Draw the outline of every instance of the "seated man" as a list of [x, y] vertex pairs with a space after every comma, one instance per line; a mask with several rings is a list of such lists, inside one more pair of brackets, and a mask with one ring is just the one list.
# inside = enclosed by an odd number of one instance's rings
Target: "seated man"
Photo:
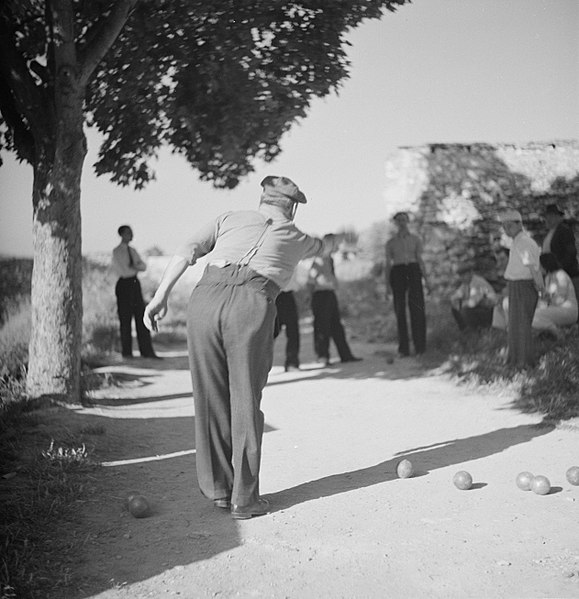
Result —
[[452, 313], [461, 331], [472, 330], [477, 330], [490, 327], [492, 322], [493, 308], [498, 299], [495, 291], [488, 281], [474, 272], [474, 266], [470, 264], [462, 264], [457, 271], [460, 278], [460, 285], [451, 297], [451, 305]]

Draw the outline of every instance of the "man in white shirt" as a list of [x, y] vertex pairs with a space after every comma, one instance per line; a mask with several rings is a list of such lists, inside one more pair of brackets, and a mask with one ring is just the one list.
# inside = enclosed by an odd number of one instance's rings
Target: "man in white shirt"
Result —
[[[321, 255], [315, 258], [309, 270], [307, 286], [311, 294], [311, 305], [313, 314], [314, 348], [320, 362], [327, 366], [331, 366], [330, 353], [330, 341], [333, 340], [342, 363], [357, 362], [362, 359], [354, 356], [347, 341], [344, 327], [341, 321], [340, 309], [336, 292], [338, 285], [338, 281], [335, 274], [334, 263], [330, 249]], [[324, 236], [324, 240], [339, 242], [334, 234], [328, 234]]]
[[532, 321], [539, 297], [544, 292], [544, 284], [540, 269], [540, 248], [525, 231], [523, 227], [521, 214], [515, 210], [507, 210], [499, 216], [505, 232], [512, 240], [508, 261], [504, 276], [507, 282], [509, 314], [508, 321], [508, 350], [507, 363], [518, 368], [532, 367], [535, 363], [535, 354], [532, 335]]
[[120, 329], [122, 356], [128, 358], [132, 357], [132, 323], [133, 317], [135, 321], [139, 350], [142, 357], [158, 359], [153, 349], [150, 333], [142, 321], [145, 307], [140, 283], [136, 274], [146, 270], [146, 265], [135, 249], [130, 246], [134, 234], [130, 226], [124, 224], [117, 230], [122, 242], [114, 248], [112, 256], [112, 268], [118, 278], [115, 288]]

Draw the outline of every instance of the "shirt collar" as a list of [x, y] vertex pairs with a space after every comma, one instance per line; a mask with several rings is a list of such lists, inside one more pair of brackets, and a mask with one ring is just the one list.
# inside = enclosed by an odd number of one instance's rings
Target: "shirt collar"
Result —
[[277, 221], [281, 221], [290, 222], [287, 218], [283, 213], [283, 211], [279, 208], [270, 204], [261, 204], [258, 211], [265, 216], [272, 219]]

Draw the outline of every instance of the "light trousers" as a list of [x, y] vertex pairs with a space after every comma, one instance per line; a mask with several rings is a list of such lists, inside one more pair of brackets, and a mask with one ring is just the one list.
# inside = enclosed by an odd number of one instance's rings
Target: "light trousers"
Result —
[[273, 330], [276, 311], [275, 298], [280, 291], [276, 284], [247, 268], [233, 265], [222, 268], [209, 266], [191, 295], [188, 312], [188, 345], [195, 411], [196, 466], [199, 486], [203, 494], [211, 499], [230, 497], [233, 504], [248, 505], [259, 498], [259, 476], [264, 419], [260, 406], [262, 395], [273, 360]]

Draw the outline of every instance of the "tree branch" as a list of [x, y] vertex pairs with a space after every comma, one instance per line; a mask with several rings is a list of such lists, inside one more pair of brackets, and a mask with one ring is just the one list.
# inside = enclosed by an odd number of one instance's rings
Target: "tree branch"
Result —
[[80, 47], [78, 52], [80, 71], [80, 83], [85, 86], [99, 63], [108, 51], [118, 37], [133, 9], [139, 0], [118, 0], [107, 16], [100, 20], [86, 35], [86, 43]]
[[8, 104], [3, 101], [3, 109], [13, 110], [18, 115], [18, 119], [22, 124], [26, 123], [33, 134], [40, 133], [45, 130], [45, 113], [42, 88], [37, 87], [27, 67], [25, 59], [18, 50], [13, 41], [13, 35], [3, 26], [0, 30], [0, 73], [2, 77], [2, 84], [8, 88], [11, 99], [12, 107], [8, 109]]

